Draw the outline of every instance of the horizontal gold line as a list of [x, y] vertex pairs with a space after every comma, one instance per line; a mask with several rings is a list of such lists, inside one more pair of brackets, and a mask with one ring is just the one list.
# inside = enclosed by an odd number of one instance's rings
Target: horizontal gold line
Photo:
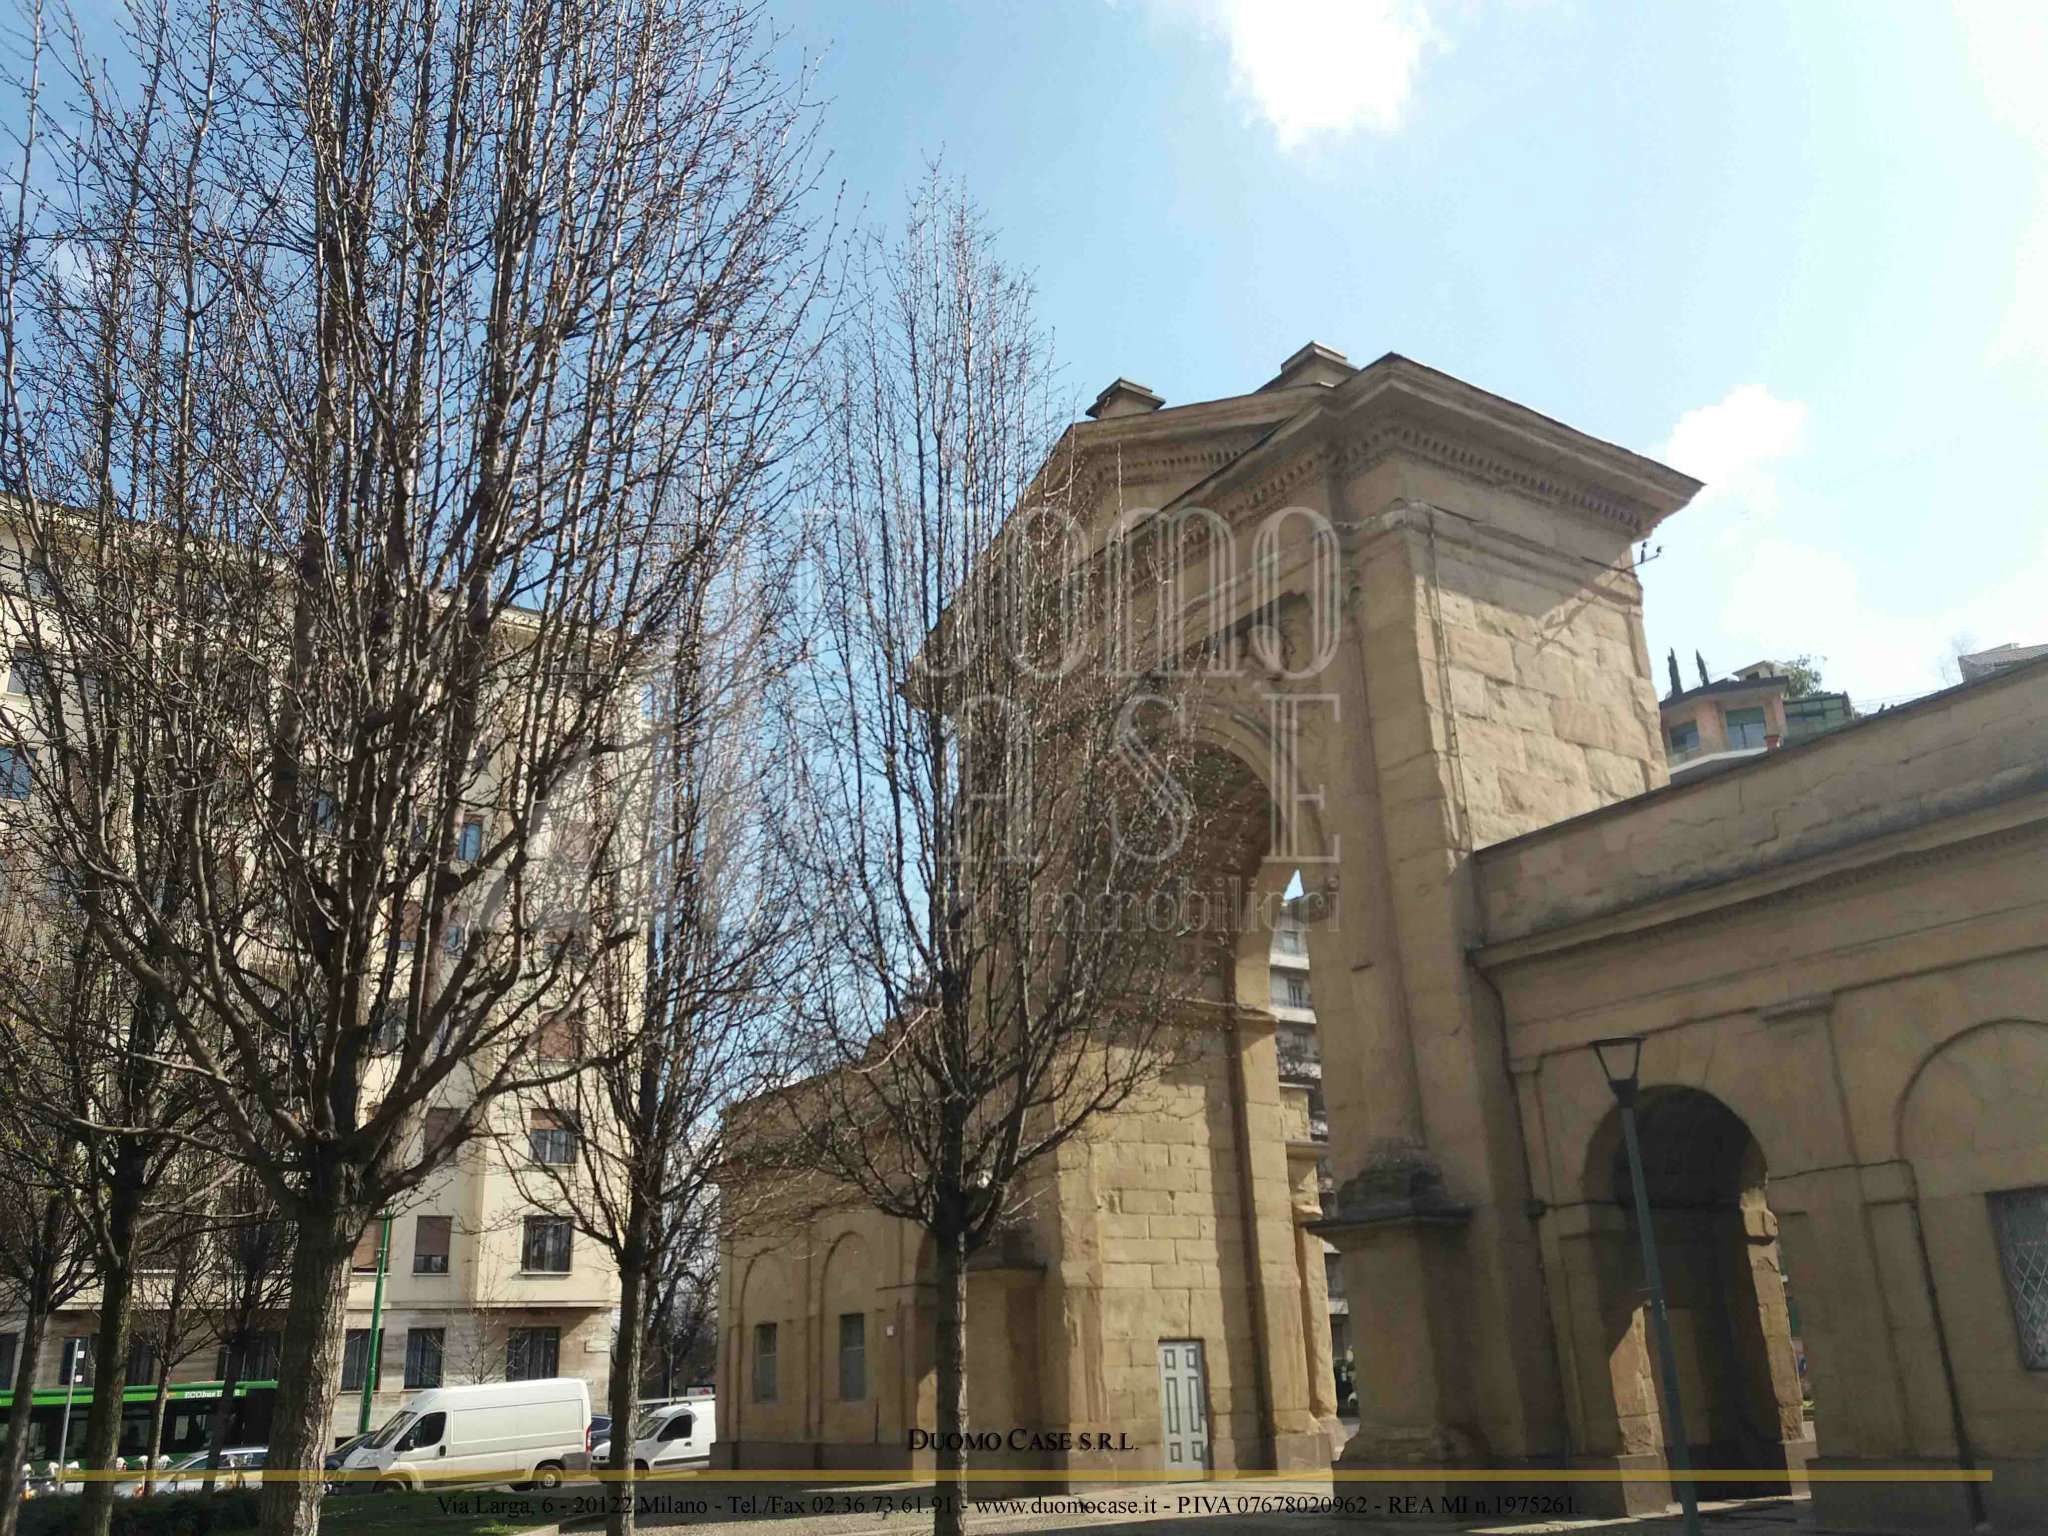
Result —
[[[1219, 1469], [1195, 1474], [1157, 1469], [968, 1468], [955, 1476], [965, 1482], [1063, 1481], [1114, 1484], [1234, 1482], [1410, 1482], [1421, 1481], [1569, 1483], [1666, 1482], [1677, 1480], [1669, 1470], [1645, 1468], [1482, 1468], [1460, 1467], [1339, 1468], [1288, 1473], [1259, 1469]], [[930, 1469], [813, 1469], [683, 1469], [636, 1472], [602, 1469], [564, 1474], [565, 1483], [601, 1482], [769, 1482], [804, 1485], [807, 1492], [821, 1492], [836, 1484], [904, 1484], [923, 1487], [954, 1480]], [[1990, 1483], [1994, 1477], [1990, 1470], [1953, 1468], [1810, 1468], [1795, 1472], [1780, 1468], [1697, 1469], [1688, 1474], [1693, 1482]], [[403, 1480], [384, 1470], [272, 1470], [217, 1473], [215, 1483], [230, 1486], [270, 1481], [311, 1481], [364, 1484]], [[528, 1469], [435, 1469], [411, 1466], [407, 1470], [423, 1484], [502, 1483], [527, 1480]], [[93, 1481], [142, 1482], [151, 1474], [125, 1470], [71, 1470], [63, 1476], [66, 1483]], [[204, 1475], [187, 1470], [158, 1480], [193, 1484]]]

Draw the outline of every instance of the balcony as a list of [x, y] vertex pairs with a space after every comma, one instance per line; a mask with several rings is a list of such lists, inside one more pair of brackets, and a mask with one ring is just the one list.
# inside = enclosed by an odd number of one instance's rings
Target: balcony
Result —
[[1278, 1075], [1283, 1082], [1318, 1083], [1322, 1080], [1323, 1071], [1319, 1056], [1315, 1052], [1289, 1048], [1283, 1044], [1278, 1053]]

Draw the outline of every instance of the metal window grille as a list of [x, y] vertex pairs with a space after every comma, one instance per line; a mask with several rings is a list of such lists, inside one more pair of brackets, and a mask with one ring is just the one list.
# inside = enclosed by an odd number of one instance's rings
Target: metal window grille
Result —
[[413, 1329], [408, 1331], [404, 1386], [409, 1389], [440, 1386], [442, 1380], [444, 1329]]
[[567, 1218], [549, 1217], [529, 1217], [525, 1219], [522, 1268], [528, 1272], [567, 1273], [571, 1267], [571, 1227]]
[[360, 1392], [367, 1381], [370, 1335], [368, 1329], [348, 1329], [345, 1333], [342, 1369], [341, 1390], [345, 1392]]
[[1990, 1204], [2002, 1264], [2008, 1288], [2022, 1361], [2029, 1370], [2048, 1370], [2048, 1186], [1990, 1195]]
[[557, 1327], [512, 1328], [508, 1333], [506, 1377], [509, 1381], [550, 1378], [558, 1374], [560, 1331]]

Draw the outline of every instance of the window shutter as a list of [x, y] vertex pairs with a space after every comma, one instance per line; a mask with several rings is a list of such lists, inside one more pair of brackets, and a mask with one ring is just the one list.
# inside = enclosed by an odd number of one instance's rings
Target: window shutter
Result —
[[351, 1265], [354, 1270], [374, 1272], [377, 1266], [382, 1224], [380, 1220], [373, 1219], [366, 1225], [358, 1239], [352, 1256]]
[[424, 1141], [427, 1147], [437, 1146], [444, 1142], [452, 1130], [459, 1114], [455, 1109], [446, 1107], [436, 1107], [427, 1109], [424, 1119]]
[[452, 1233], [452, 1217], [422, 1215], [416, 1220], [414, 1254], [414, 1269], [416, 1273], [441, 1274], [448, 1272]]

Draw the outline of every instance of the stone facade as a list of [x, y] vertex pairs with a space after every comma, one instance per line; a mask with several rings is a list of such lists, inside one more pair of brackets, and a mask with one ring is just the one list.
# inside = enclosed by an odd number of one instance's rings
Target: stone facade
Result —
[[[2048, 670], [2037, 668], [1671, 789], [1631, 551], [1699, 488], [1682, 475], [1396, 356], [1360, 368], [1310, 347], [1253, 395], [1175, 409], [1125, 386], [1065, 443], [1107, 570], [1158, 529], [1206, 528], [1222, 553], [1222, 581], [1163, 580], [1135, 602], [1136, 632], [1168, 662], [1205, 658], [1191, 725], [1273, 808], [1267, 843], [1250, 862], [1235, 971], [1209, 980], [1194, 1059], [1045, 1170], [1033, 1227], [970, 1285], [970, 1407], [977, 1425], [1128, 1431], [1132, 1453], [1037, 1455], [1038, 1466], [1161, 1467], [1160, 1344], [1201, 1341], [1216, 1466], [1315, 1466], [1328, 1456], [1329, 1361], [1316, 1358], [1318, 1243], [1340, 1247], [1359, 1365], [1359, 1426], [1342, 1459], [1447, 1487], [1467, 1468], [1629, 1468], [1652, 1481], [1579, 1485], [1586, 1507], [1663, 1502], [1662, 1447], [1609, 1094], [1585, 1046], [1596, 1036], [1644, 1033], [1649, 1195], [1681, 1319], [1679, 1374], [1703, 1462], [1777, 1474], [1919, 1461], [1996, 1467], [1990, 1492], [1934, 1482], [1897, 1489], [1816, 1479], [1824, 1517], [1850, 1525], [1880, 1505], [1939, 1529], [2022, 1529], [2041, 1503], [2048, 1374], [2019, 1368], [1984, 1193], [2048, 1184], [2037, 1041], [2048, 1038], [2048, 884], [2031, 838], [2047, 782]], [[913, 1238], [872, 1216], [734, 1246], [723, 1267], [720, 1458], [763, 1466], [860, 1457], [900, 1465], [907, 1431], [929, 1421], [930, 1302]], [[1298, 869], [1304, 884], [1337, 1194], [1319, 1203], [1312, 1162], [1289, 1154], [1261, 911]], [[837, 1294], [861, 1299], [869, 1348], [887, 1355], [869, 1402], [834, 1404], [824, 1344]], [[800, 1362], [765, 1405], [748, 1402], [761, 1324]], [[1809, 1436], [1788, 1320], [1796, 1304], [1815, 1360], [1817, 1439]]]

